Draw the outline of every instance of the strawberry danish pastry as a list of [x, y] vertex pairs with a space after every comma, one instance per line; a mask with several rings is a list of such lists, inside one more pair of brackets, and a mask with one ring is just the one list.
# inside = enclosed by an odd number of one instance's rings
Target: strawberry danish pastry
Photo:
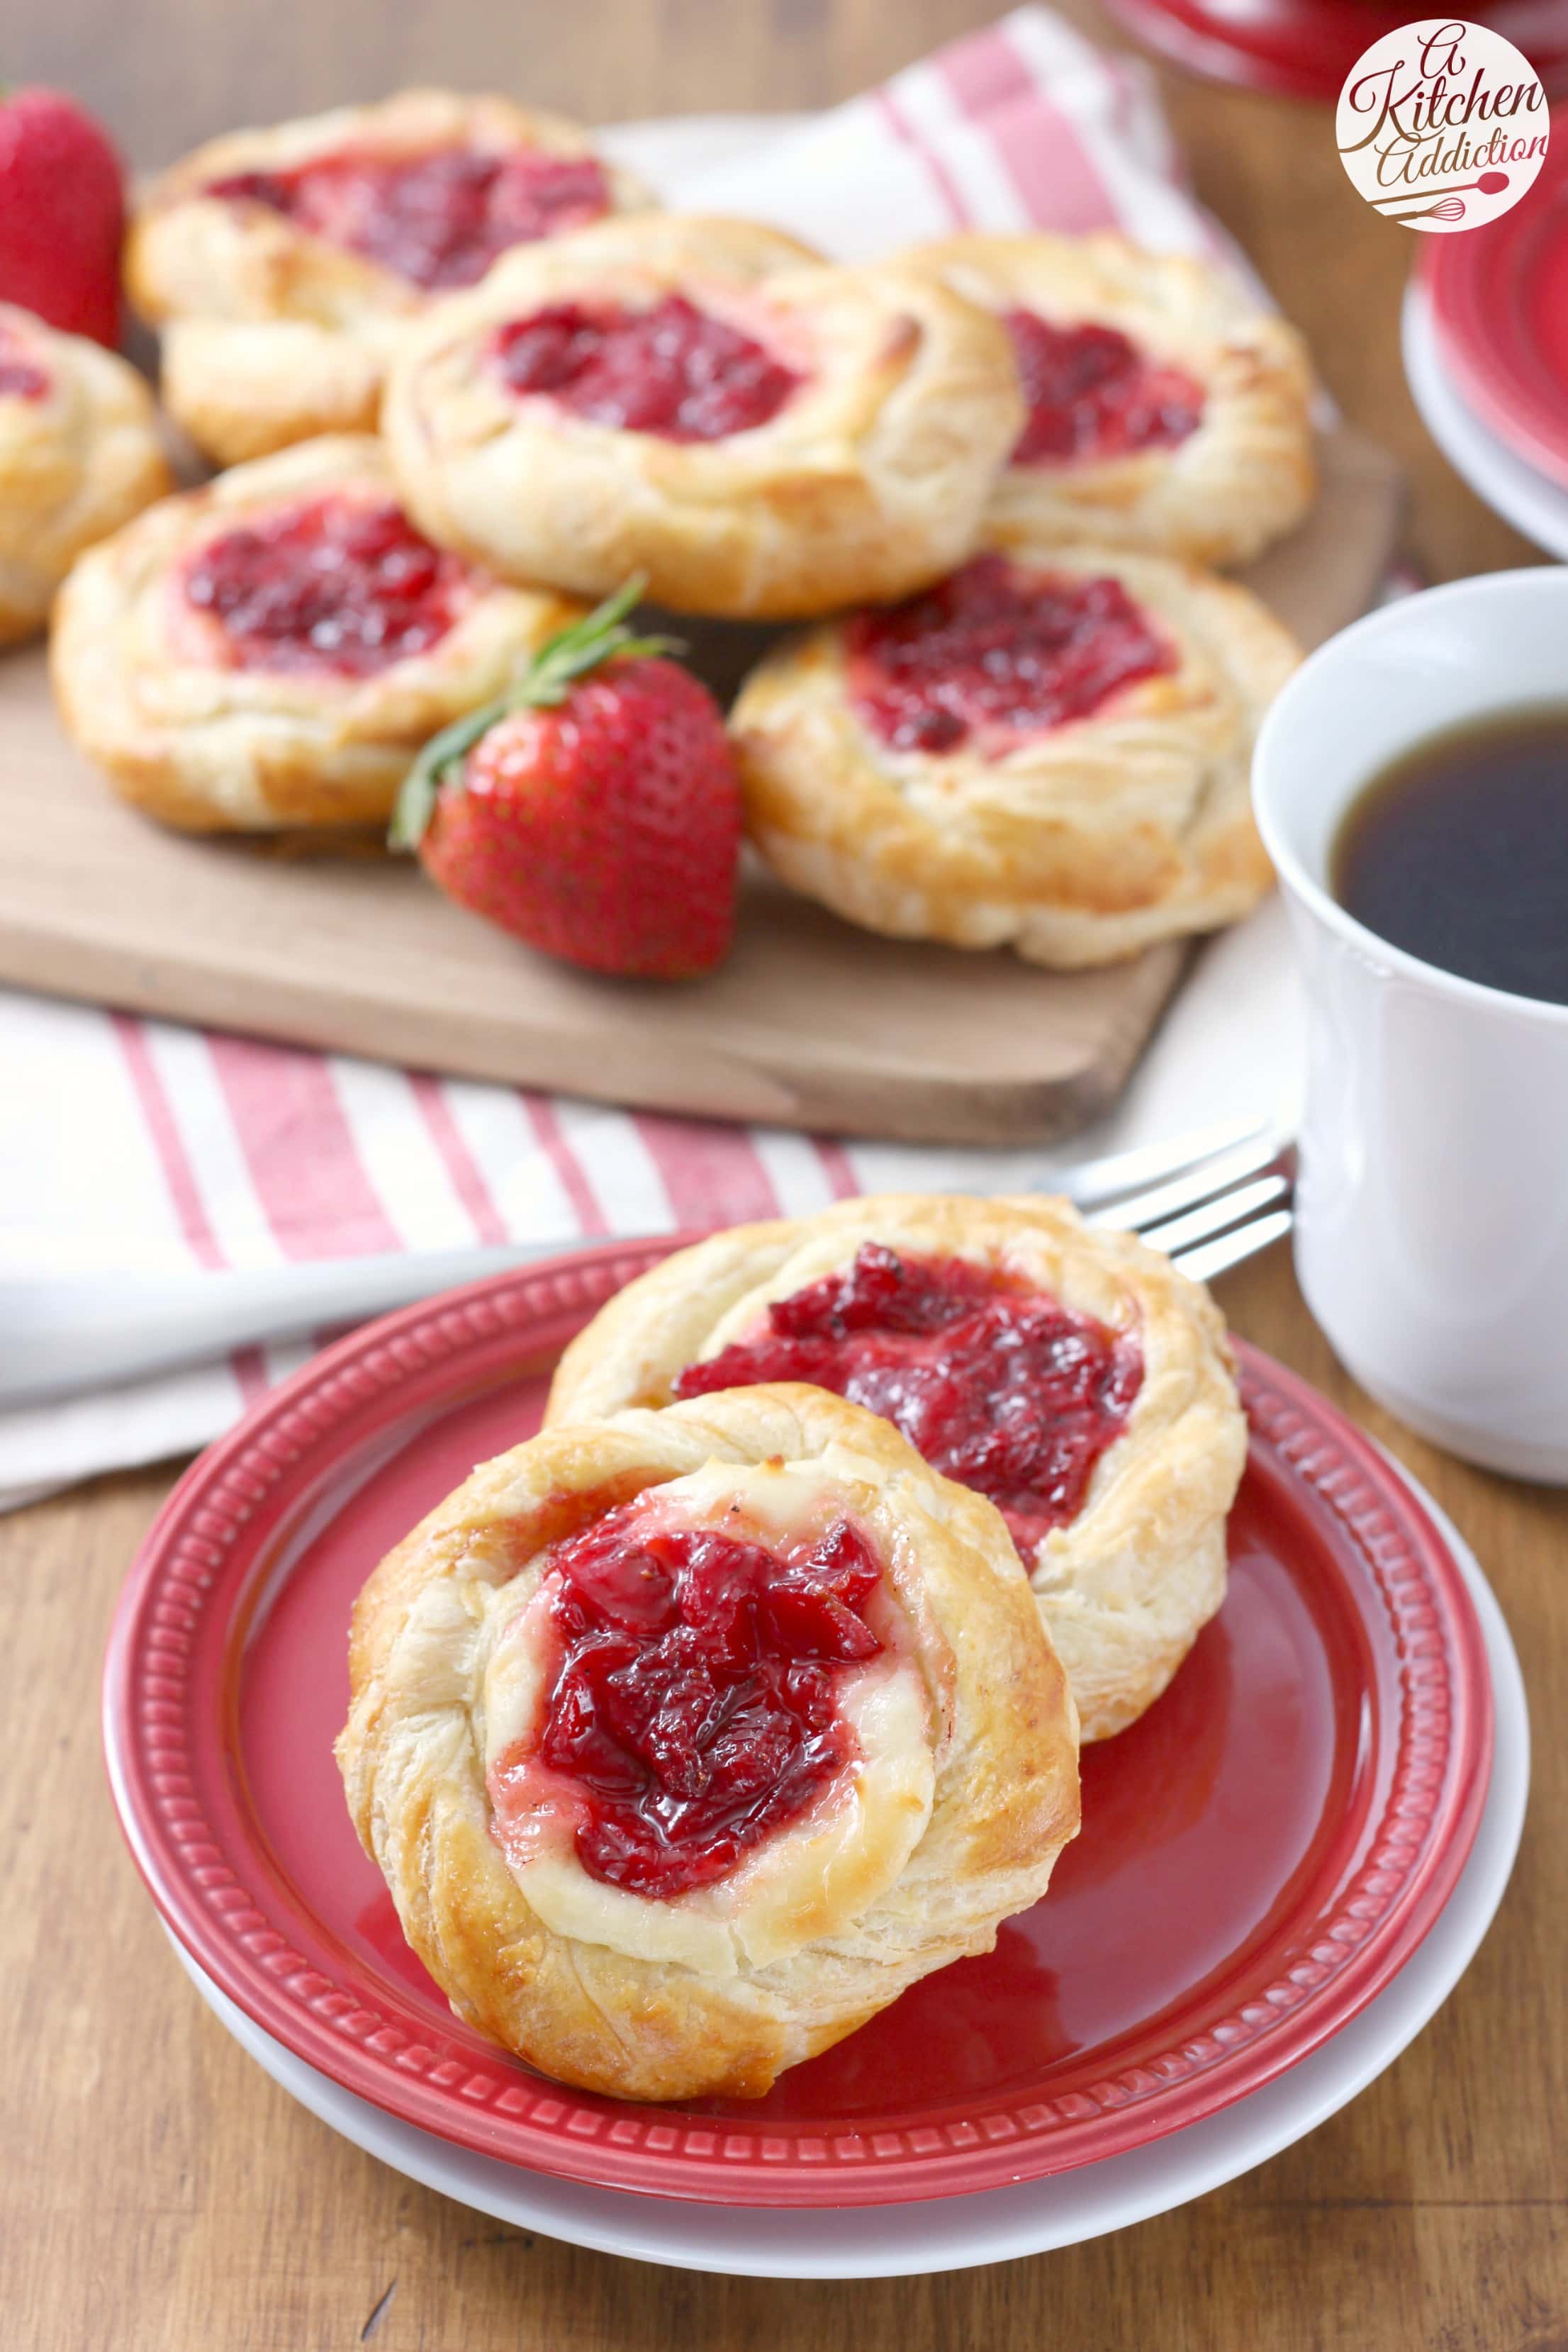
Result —
[[1090, 1741], [1122, 1730], [1158, 1697], [1226, 1592], [1226, 1522], [1245, 1461], [1246, 1433], [1223, 1323], [1206, 1292], [1131, 1236], [1088, 1228], [1067, 1202], [1036, 1198], [890, 1196], [845, 1201], [812, 1218], [739, 1226], [669, 1256], [612, 1299], [569, 1347], [554, 1377], [547, 1420], [553, 1425], [770, 1381], [808, 1381], [887, 1417], [937, 1470], [992, 1500], [1011, 1529]]
[[137, 207], [125, 255], [128, 289], [143, 316], [164, 326], [164, 402], [201, 449], [223, 465], [252, 457], [324, 432], [374, 428], [387, 352], [402, 324], [435, 294], [475, 283], [500, 254], [516, 244], [555, 237], [653, 201], [636, 181], [600, 158], [574, 125], [502, 100], [416, 89], [375, 103], [211, 141], [156, 179]]
[[1004, 1523], [990, 1503], [936, 1475], [886, 1422], [816, 1388], [765, 1385], [547, 1432], [479, 1469], [377, 1568], [356, 1604], [351, 1646], [352, 1709], [337, 1747], [353, 1820], [386, 1880], [409, 1941], [461, 2016], [558, 2080], [637, 2100], [763, 2094], [780, 2072], [839, 2040], [935, 1968], [992, 1947], [1001, 1919], [1037, 1900], [1079, 1820], [1076, 1715]]
[[1140, 549], [1214, 564], [1242, 562], [1294, 526], [1310, 506], [1316, 484], [1310, 414], [1312, 378], [1302, 341], [1286, 322], [1259, 308], [1212, 266], [1189, 257], [1147, 253], [1109, 231], [1082, 236], [966, 235], [919, 249], [908, 258], [1005, 321], [1028, 416], [993, 497], [985, 530], [995, 545], [1080, 541]]
[[331, 436], [229, 471], [204, 488], [163, 499], [78, 562], [58, 598], [50, 646], [55, 694], [68, 730], [126, 799], [170, 824], [198, 831], [384, 825], [409, 764], [431, 735], [506, 688], [522, 659], [582, 611], [550, 593], [510, 588], [426, 541], [404, 516], [377, 440]]
[[563, 244], [512, 252], [476, 290], [438, 306], [404, 339], [389, 377], [384, 427], [407, 503], [432, 536], [511, 576], [599, 595], [642, 572], [653, 600], [692, 614], [763, 618], [820, 614], [849, 602], [896, 596], [936, 577], [969, 550], [997, 470], [1025, 419], [1004, 329], [994, 318], [949, 291], [932, 272], [829, 268], [778, 232], [743, 222], [658, 215], [606, 225]]
[[782, 879], [871, 930], [975, 949], [1007, 944], [1029, 961], [1066, 968], [1110, 962], [1163, 939], [1209, 930], [1240, 918], [1268, 891], [1273, 876], [1251, 816], [1248, 784], [1251, 751], [1265, 708], [1300, 658], [1294, 642], [1255, 597], [1233, 583], [1152, 556], [1046, 546], [980, 555], [921, 596], [834, 621], [772, 650], [744, 684], [731, 718], [752, 839]]
[[81, 550], [110, 533], [174, 487], [150, 392], [132, 367], [92, 341], [56, 331], [24, 309], [0, 303], [0, 644], [25, 637], [42, 626], [56, 590]]

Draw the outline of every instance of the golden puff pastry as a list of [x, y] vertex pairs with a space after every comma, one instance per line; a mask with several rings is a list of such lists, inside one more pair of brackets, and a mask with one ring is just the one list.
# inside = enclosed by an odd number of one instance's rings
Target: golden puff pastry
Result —
[[994, 319], [948, 292], [931, 273], [829, 268], [782, 234], [749, 223], [663, 215], [608, 224], [560, 246], [514, 250], [477, 289], [437, 307], [405, 337], [389, 375], [384, 427], [406, 500], [432, 535], [510, 575], [599, 595], [640, 571], [654, 600], [689, 613], [759, 619], [816, 614], [851, 601], [896, 596], [938, 575], [970, 549], [993, 480], [1023, 418], [1004, 330]]
[[509, 588], [424, 541], [405, 518], [377, 440], [339, 436], [304, 444], [220, 476], [205, 488], [163, 500], [79, 561], [59, 593], [50, 644], [55, 697], [68, 731], [125, 799], [175, 827], [206, 831], [384, 825], [411, 761], [434, 732], [502, 690], [521, 661], [582, 609], [546, 593]]
[[387, 354], [401, 325], [436, 292], [471, 283], [514, 241], [565, 235], [614, 213], [642, 209], [653, 200], [637, 181], [600, 158], [575, 125], [501, 99], [415, 89], [376, 103], [215, 139], [159, 177], [138, 204], [125, 254], [131, 299], [149, 320], [164, 324], [163, 382], [166, 405], [201, 449], [223, 465], [242, 461], [322, 433], [374, 429]]
[[1224, 1324], [1206, 1292], [1132, 1236], [1089, 1228], [1064, 1200], [894, 1195], [844, 1201], [811, 1218], [739, 1226], [671, 1255], [615, 1297], [565, 1351], [551, 1391], [548, 1424], [565, 1424], [755, 1378], [814, 1380], [892, 1418], [948, 1476], [971, 1482], [998, 1503], [1027, 1568], [1047, 1630], [1067, 1671], [1087, 1741], [1123, 1730], [1158, 1697], [1226, 1591], [1226, 1520], [1244, 1465], [1247, 1440]]
[[1239, 563], [1292, 528], [1310, 506], [1316, 481], [1310, 414], [1312, 383], [1304, 344], [1289, 324], [1262, 310], [1214, 267], [1189, 257], [1147, 253], [1110, 231], [1079, 236], [965, 235], [918, 249], [908, 260], [1007, 320], [1030, 418], [992, 498], [985, 535], [996, 546], [1058, 541], [1134, 548], [1207, 563]]
[[44, 625], [55, 591], [81, 550], [110, 532], [174, 487], [150, 391], [130, 364], [89, 340], [53, 330], [27, 310], [0, 302], [0, 645], [28, 636]]
[[887, 1423], [819, 1390], [782, 1384], [552, 1430], [480, 1467], [381, 1564], [355, 1604], [351, 1647], [352, 1706], [337, 1751], [357, 1832], [385, 1876], [408, 1939], [461, 2017], [559, 2080], [635, 2100], [762, 2095], [781, 2071], [840, 2040], [931, 1970], [993, 1946], [1000, 1920], [1037, 1900], [1079, 1820], [1076, 1714], [1005, 1526], [989, 1503], [934, 1474]]
[[1204, 932], [1239, 919], [1267, 893], [1273, 877], [1251, 815], [1247, 772], [1261, 714], [1300, 656], [1292, 638], [1248, 591], [1161, 558], [1108, 551], [1019, 548], [1014, 557], [983, 554], [921, 598], [828, 624], [773, 649], [745, 681], [730, 719], [754, 842], [782, 879], [866, 929], [975, 949], [1008, 944], [1024, 959], [1065, 969], [1106, 963], [1165, 938]]

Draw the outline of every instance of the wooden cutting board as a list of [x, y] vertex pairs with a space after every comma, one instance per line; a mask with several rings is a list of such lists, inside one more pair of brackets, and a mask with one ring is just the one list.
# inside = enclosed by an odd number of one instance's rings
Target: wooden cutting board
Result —
[[[967, 1143], [1017, 1143], [1068, 1132], [1106, 1109], [1124, 1083], [1184, 968], [1185, 949], [1166, 945], [1095, 972], [1054, 975], [1000, 951], [972, 953], [873, 938], [782, 890], [761, 873], [747, 877], [734, 956], [712, 980], [681, 986], [598, 980], [546, 961], [444, 900], [412, 865], [374, 857], [284, 856], [241, 843], [168, 834], [123, 807], [67, 741], [54, 717], [41, 651], [32, 647], [0, 659], [0, 980], [54, 993], [448, 1073], [519, 1083], [633, 1105], [869, 1136]], [[1361, 437], [1340, 431], [1324, 443], [1324, 490], [1309, 522], [1244, 575], [1309, 646], [1366, 609], [1394, 552], [1403, 489], [1392, 459]], [[693, 657], [720, 690], [742, 654], [754, 658], [755, 632], [697, 630]]]

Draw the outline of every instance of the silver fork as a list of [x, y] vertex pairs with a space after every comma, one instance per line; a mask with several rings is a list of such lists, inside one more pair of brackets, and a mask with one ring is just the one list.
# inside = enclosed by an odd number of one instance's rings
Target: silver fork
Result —
[[[113, 1385], [226, 1353], [235, 1348], [353, 1323], [493, 1273], [556, 1256], [578, 1244], [564, 1242], [359, 1257], [268, 1268], [0, 1278], [0, 1408]], [[1294, 1158], [1268, 1129], [1235, 1124], [1081, 1164], [1060, 1185], [1095, 1225], [1137, 1230], [1198, 1279], [1207, 1279], [1288, 1231]]]
[[1194, 1279], [1206, 1281], [1284, 1236], [1290, 1229], [1296, 1170], [1296, 1148], [1266, 1126], [1220, 1135], [1208, 1150], [1173, 1175], [1141, 1166], [1144, 1155], [1135, 1152], [1086, 1164], [1076, 1172], [1067, 1189], [1091, 1225], [1136, 1232]]

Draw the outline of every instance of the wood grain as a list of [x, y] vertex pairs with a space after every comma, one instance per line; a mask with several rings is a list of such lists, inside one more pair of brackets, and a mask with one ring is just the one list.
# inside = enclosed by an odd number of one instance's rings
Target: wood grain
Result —
[[[1184, 968], [1186, 950], [1173, 942], [1089, 972], [1048, 973], [1005, 951], [973, 953], [874, 938], [752, 872], [742, 892], [735, 950], [713, 978], [680, 987], [597, 979], [539, 956], [443, 898], [408, 861], [259, 856], [252, 845], [174, 835], [123, 806], [66, 739], [53, 710], [41, 650], [0, 658], [0, 828], [10, 846], [0, 866], [0, 981], [452, 1074], [584, 1094], [621, 1103], [821, 1130], [959, 1144], [1010, 1144], [1065, 1135], [1113, 1103]], [[1364, 611], [1389, 562], [1400, 522], [1404, 490], [1394, 462], [1367, 437], [1341, 430], [1322, 445], [1322, 490], [1311, 517], [1244, 575], [1308, 646]], [[695, 625], [692, 662], [722, 694], [740, 639], [752, 660], [761, 633]]]
[[[98, 1662], [119, 1579], [169, 1483], [165, 1470], [110, 1480], [0, 1521], [0, 1705], [8, 1763], [0, 1780], [0, 1951], [12, 2033], [0, 2087], [0, 2310], [19, 2352], [961, 2352], [1057, 2346], [1120, 2352], [1568, 2352], [1568, 2011], [1562, 1995], [1568, 1852], [1557, 1826], [1568, 1800], [1568, 1496], [1468, 1471], [1401, 1432], [1338, 1372], [1278, 1249], [1219, 1286], [1236, 1327], [1324, 1387], [1425, 1478], [1475, 1546], [1498, 1591], [1522, 1654], [1537, 1732], [1533, 1804], [1518, 1869], [1497, 1925], [1455, 1996], [1389, 2074], [1298, 2147], [1194, 2207], [1093, 2244], [979, 2273], [850, 2288], [702, 2280], [573, 2251], [480, 2219], [388, 2173], [294, 2106], [226, 2038], [176, 1969], [110, 1816], [95, 1730]], [[512, 79], [568, 110], [604, 117], [700, 106], [815, 105], [847, 92], [990, 12], [982, 0], [606, 0], [573, 10], [502, 10], [490, 0], [363, 0], [284, 11], [272, 0], [144, 0], [134, 23], [105, 0], [11, 0], [8, 69], [79, 86], [149, 163], [222, 124], [384, 89], [417, 73], [461, 82]], [[1539, 559], [1457, 483], [1415, 422], [1399, 372], [1395, 312], [1409, 245], [1349, 191], [1317, 110], [1211, 90], [1170, 76], [1163, 83], [1202, 194], [1243, 238], [1303, 327], [1346, 414], [1395, 448], [1415, 483], [1414, 546], [1437, 577]], [[1106, 34], [1089, 0], [1068, 12]]]

